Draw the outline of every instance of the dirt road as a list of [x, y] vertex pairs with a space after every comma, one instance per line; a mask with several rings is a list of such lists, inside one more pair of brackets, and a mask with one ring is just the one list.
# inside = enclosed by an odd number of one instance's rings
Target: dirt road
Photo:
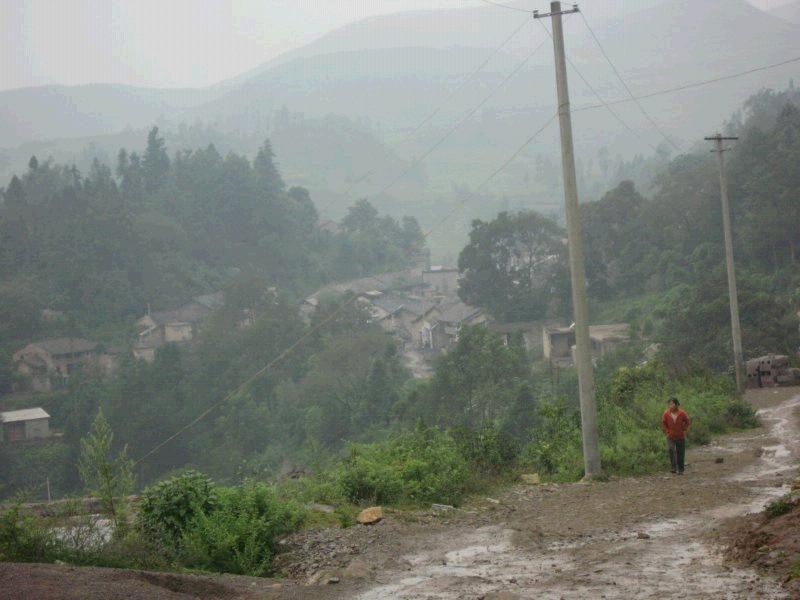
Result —
[[601, 483], [554, 486], [516, 487], [506, 491], [495, 511], [481, 511], [447, 527], [421, 535], [414, 542], [414, 548], [400, 554], [401, 569], [383, 571], [379, 583], [361, 591], [360, 600], [387, 598], [498, 598], [786, 598], [778, 582], [760, 578], [754, 571], [727, 565], [714, 543], [716, 530], [732, 518], [760, 509], [767, 501], [787, 491], [800, 453], [797, 416], [800, 399], [797, 390], [761, 390], [750, 395], [763, 421], [762, 429], [725, 437], [717, 444], [689, 452], [686, 476], [662, 475]]
[[[753, 570], [725, 563], [717, 540], [719, 531], [737, 517], [762, 508], [767, 501], [786, 492], [795, 475], [800, 449], [800, 390], [769, 390], [754, 391], [749, 397], [760, 412], [762, 428], [724, 437], [713, 445], [688, 451], [686, 476], [665, 474], [586, 484], [512, 486], [490, 498], [477, 498], [457, 511], [392, 512], [376, 526], [302, 532], [291, 537], [279, 564], [291, 578], [280, 582], [231, 577], [155, 576], [133, 572], [46, 565], [0, 565], [0, 589], [11, 590], [19, 597], [64, 598], [268, 598], [449, 599], [596, 598], [788, 598], [778, 582], [760, 576]], [[46, 590], [68, 591], [74, 595], [50, 595]]]

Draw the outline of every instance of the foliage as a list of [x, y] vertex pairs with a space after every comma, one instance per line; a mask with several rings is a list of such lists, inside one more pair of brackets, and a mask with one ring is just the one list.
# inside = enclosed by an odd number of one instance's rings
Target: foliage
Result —
[[259, 576], [268, 575], [278, 540], [283, 536], [297, 529], [303, 522], [305, 514], [295, 503], [278, 500], [271, 488], [264, 484], [248, 481], [241, 486], [234, 488], [223, 488], [219, 490], [220, 505], [214, 510], [198, 512], [185, 533], [182, 541], [181, 560], [186, 566], [208, 570]]
[[144, 537], [160, 547], [176, 549], [180, 545], [181, 539], [198, 515], [211, 512], [220, 507], [220, 500], [216, 487], [210, 478], [196, 471], [191, 470], [162, 481], [145, 489], [141, 495], [136, 522], [137, 527]]
[[492, 474], [498, 474], [508, 470], [515, 465], [519, 450], [516, 440], [510, 435], [495, 425], [486, 425], [480, 429], [474, 430], [464, 427], [455, 428], [452, 433], [459, 451], [467, 461], [473, 473]]
[[[687, 437], [689, 444], [709, 443], [711, 435], [717, 435], [733, 429], [757, 426], [754, 409], [737, 397], [729, 378], [706, 371], [698, 374], [670, 377], [662, 365], [650, 363], [644, 366], [619, 368], [607, 379], [598, 381], [598, 413], [602, 464], [605, 472], [620, 475], [642, 474], [662, 468], [665, 460], [665, 444], [660, 428], [660, 419], [669, 397], [677, 397], [692, 419], [692, 426]], [[539, 407], [539, 426], [534, 430], [532, 439], [523, 449], [522, 460], [529, 463], [541, 473], [555, 480], [574, 480], [582, 475], [582, 460], [579, 412], [576, 407], [563, 401], [542, 403]]]
[[797, 504], [788, 497], [782, 497], [768, 503], [764, 512], [768, 519], [773, 519], [788, 513], [792, 511]]
[[335, 476], [347, 499], [351, 501], [383, 504], [433, 502], [456, 504], [467, 490], [470, 476], [467, 460], [462, 456], [454, 439], [446, 432], [419, 426], [413, 431], [396, 435], [386, 442], [352, 445], [348, 457], [339, 468]]
[[492, 222], [473, 221], [468, 245], [460, 252], [458, 264], [462, 277], [459, 287], [459, 295], [466, 303], [484, 307], [496, 318], [507, 321], [526, 321], [559, 314], [568, 309], [566, 281], [566, 249], [562, 242], [564, 235], [560, 227], [552, 220], [534, 212], [522, 212], [515, 214], [501, 212]]
[[127, 456], [127, 449], [123, 448], [116, 457], [112, 457], [113, 434], [101, 410], [97, 415], [88, 436], [81, 440], [81, 450], [78, 469], [87, 491], [95, 495], [101, 500], [104, 509], [112, 520], [115, 532], [124, 533], [127, 523], [127, 515], [126, 511], [127, 497], [133, 490], [135, 478], [132, 471], [133, 463]]
[[0, 561], [31, 562], [44, 562], [55, 559], [58, 555], [59, 546], [56, 539], [31, 516], [22, 514], [20, 504], [16, 503], [7, 510], [0, 514]]

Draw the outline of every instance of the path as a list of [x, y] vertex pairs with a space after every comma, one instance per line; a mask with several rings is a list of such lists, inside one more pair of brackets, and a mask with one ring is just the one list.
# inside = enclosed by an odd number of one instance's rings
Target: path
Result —
[[380, 583], [360, 592], [359, 599], [404, 598], [425, 599], [490, 598], [782, 598], [786, 597], [777, 582], [760, 578], [753, 570], [727, 566], [713, 543], [714, 533], [726, 519], [761, 509], [767, 501], [787, 491], [799, 455], [797, 414], [800, 398], [796, 390], [761, 390], [750, 395], [762, 418], [763, 429], [726, 437], [720, 444], [689, 452], [687, 476], [666, 475], [582, 485], [515, 487], [502, 496], [493, 520], [467, 516], [462, 524], [416, 537], [413, 550], [400, 557], [401, 570], [383, 572]]

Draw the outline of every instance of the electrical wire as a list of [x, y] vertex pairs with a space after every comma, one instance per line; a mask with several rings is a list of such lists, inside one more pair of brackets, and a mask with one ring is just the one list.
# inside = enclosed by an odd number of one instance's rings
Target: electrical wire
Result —
[[[386, 149], [396, 149], [409, 141], [443, 109], [455, 95], [459, 92], [479, 74], [483, 71], [493, 58], [499, 54], [524, 27], [530, 23], [530, 19], [526, 19], [518, 25], [499, 45], [495, 47], [485, 60], [459, 83], [431, 113], [430, 113], [407, 134], [403, 138], [397, 142], [387, 145]], [[368, 179], [375, 171], [373, 169], [368, 172], [351, 183], [342, 195], [348, 197], [355, 187], [362, 182]], [[334, 199], [320, 209], [319, 213], [324, 213], [336, 201]]]
[[[482, 189], [511, 164], [527, 146], [531, 143], [557, 118], [558, 114], [554, 113], [549, 119], [518, 147], [508, 159], [485, 179], [475, 189], [476, 192]], [[439, 221], [428, 229], [424, 235], [428, 236], [446, 221], [465, 204], [467, 200], [465, 199], [460, 202]]]
[[437, 149], [454, 133], [476, 113], [507, 83], [520, 71], [547, 41], [543, 40], [540, 44], [533, 49], [515, 68], [512, 72], [505, 77], [496, 87], [492, 89], [488, 95], [469, 111], [450, 129], [436, 142], [424, 152], [421, 156], [417, 158], [385, 186], [375, 195], [379, 196], [385, 193], [412, 171], [416, 167]]
[[[565, 52], [565, 57], [568, 63], [578, 76], [597, 99], [620, 124], [635, 136], [639, 136], [639, 133], [632, 127], [606, 102], [595, 88], [591, 84], [576, 65]], [[548, 35], [552, 38], [552, 34], [540, 19], [539, 22]], [[657, 152], [657, 147], [648, 142], [644, 142], [655, 152]]]
[[611, 60], [594, 31], [589, 24], [583, 12], [579, 12], [586, 27], [606, 60], [627, 92], [632, 101], [634, 101], [639, 109], [645, 117], [662, 137], [666, 142], [681, 153], [682, 148], [668, 136], [646, 110], [638, 99], [636, 99], [630, 88], [615, 65]]
[[514, 6], [512, 6], [491, 0], [479, 0], [488, 5], [495, 7], [502, 8], [515, 11], [529, 13], [527, 14], [531, 14], [534, 11]]
[[642, 100], [705, 86], [737, 78], [759, 72], [765, 71], [795, 63], [800, 62], [800, 56], [779, 62], [770, 64], [723, 76], [686, 84], [641, 95], [626, 99], [621, 99], [600, 104], [586, 105], [575, 108], [570, 111], [574, 113], [601, 108], [607, 106], [613, 106], [638, 100]]

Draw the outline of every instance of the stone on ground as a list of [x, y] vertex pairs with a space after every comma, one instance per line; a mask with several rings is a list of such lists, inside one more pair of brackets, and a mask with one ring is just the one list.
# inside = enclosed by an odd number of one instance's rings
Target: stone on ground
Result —
[[358, 523], [365, 525], [374, 524], [382, 520], [383, 516], [382, 507], [371, 507], [366, 509], [365, 509], [359, 513], [356, 519]]

